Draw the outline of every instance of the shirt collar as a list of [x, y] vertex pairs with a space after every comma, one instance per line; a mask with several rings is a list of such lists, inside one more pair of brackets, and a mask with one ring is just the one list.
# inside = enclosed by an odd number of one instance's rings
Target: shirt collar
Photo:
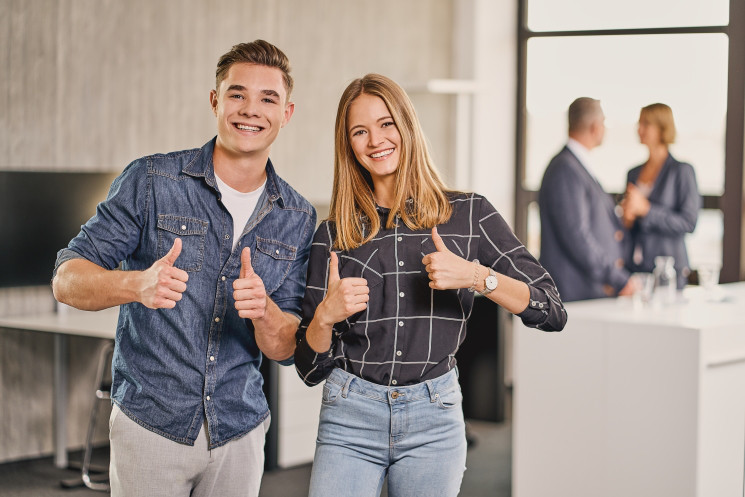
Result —
[[592, 165], [591, 158], [591, 154], [589, 149], [576, 140], [570, 137], [567, 143], [567, 148], [576, 156], [579, 161], [585, 168], [589, 172], [591, 176], [595, 177]]
[[[217, 137], [215, 137], [204, 145], [199, 151], [183, 169], [183, 173], [195, 177], [202, 177], [213, 189], [218, 190], [214, 171], [213, 158], [214, 149]], [[273, 202], [278, 201], [280, 207], [284, 208], [284, 201], [276, 173], [270, 159], [267, 159], [266, 168], [266, 177], [265, 191], [270, 201]]]

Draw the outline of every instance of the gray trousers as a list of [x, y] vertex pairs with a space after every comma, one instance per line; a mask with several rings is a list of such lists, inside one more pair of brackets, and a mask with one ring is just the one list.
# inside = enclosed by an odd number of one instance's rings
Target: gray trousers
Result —
[[203, 426], [193, 446], [184, 445], [160, 436], [141, 426], [126, 415], [114, 404], [109, 422], [111, 459], [110, 466], [111, 493], [115, 497], [165, 496], [172, 497], [254, 497], [258, 496], [264, 464], [264, 449], [265, 435], [270, 423], [269, 418], [249, 433], [220, 447], [209, 450], [206, 430]]

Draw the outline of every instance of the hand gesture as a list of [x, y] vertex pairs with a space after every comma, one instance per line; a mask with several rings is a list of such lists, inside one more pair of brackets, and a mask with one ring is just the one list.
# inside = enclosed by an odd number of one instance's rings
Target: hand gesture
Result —
[[369, 289], [366, 279], [349, 277], [341, 279], [339, 275], [337, 254], [333, 250], [330, 254], [328, 284], [328, 289], [325, 297], [315, 314], [328, 326], [333, 326], [333, 324], [344, 320], [356, 313], [366, 309], [369, 298]]
[[176, 238], [171, 249], [164, 257], [158, 260], [149, 268], [142, 272], [142, 278], [139, 293], [139, 302], [151, 309], [165, 308], [170, 309], [175, 307], [176, 302], [180, 301], [187, 287], [188, 274], [184, 270], [174, 267], [175, 262], [181, 253], [182, 243], [181, 238]]
[[263, 281], [253, 270], [251, 262], [250, 248], [245, 247], [241, 254], [241, 267], [239, 279], [237, 279], [233, 282], [235, 306], [240, 318], [257, 319], [264, 318], [267, 302], [267, 297]]
[[434, 289], [444, 290], [449, 289], [469, 288], [473, 285], [474, 271], [473, 263], [466, 260], [451, 252], [446, 246], [444, 242], [437, 232], [437, 228], [433, 226], [432, 233], [432, 237], [436, 251], [426, 255], [422, 260], [430, 280], [429, 286]]
[[631, 228], [638, 217], [644, 217], [648, 213], [650, 206], [649, 200], [645, 197], [636, 185], [629, 183], [627, 186], [626, 192], [620, 206], [623, 208], [623, 223], [627, 228]]

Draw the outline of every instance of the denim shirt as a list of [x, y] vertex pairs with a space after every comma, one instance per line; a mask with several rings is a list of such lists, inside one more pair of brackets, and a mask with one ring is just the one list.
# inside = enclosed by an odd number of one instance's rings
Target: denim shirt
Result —
[[68, 259], [83, 258], [108, 269], [145, 270], [170, 250], [177, 236], [182, 239], [182, 250], [175, 265], [188, 273], [187, 289], [174, 309], [149, 309], [137, 302], [120, 306], [113, 363], [112, 398], [125, 414], [144, 427], [176, 442], [193, 445], [206, 416], [210, 448], [218, 447], [253, 430], [270, 414], [262, 389], [263, 379], [259, 369], [262, 357], [255, 340], [252, 321], [240, 318], [234, 306], [233, 281], [239, 277], [242, 248], [250, 247], [253, 270], [262, 278], [267, 293], [283, 311], [300, 315], [309, 252], [317, 215], [312, 205], [276, 175], [270, 160], [266, 164], [266, 188], [233, 251], [233, 220], [221, 202], [212, 161], [215, 139], [198, 149], [145, 157], [131, 163], [111, 185], [107, 199], [98, 206], [96, 213], [81, 229], [80, 233], [58, 255], [55, 270]]

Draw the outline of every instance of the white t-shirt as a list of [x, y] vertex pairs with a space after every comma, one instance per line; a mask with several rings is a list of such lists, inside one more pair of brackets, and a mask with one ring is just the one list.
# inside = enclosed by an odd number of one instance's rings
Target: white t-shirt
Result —
[[241, 235], [265, 188], [266, 181], [258, 188], [252, 192], [242, 193], [230, 187], [219, 178], [216, 173], [216, 181], [219, 189], [222, 194], [222, 202], [232, 217], [233, 221], [233, 243], [232, 248], [235, 249]]

